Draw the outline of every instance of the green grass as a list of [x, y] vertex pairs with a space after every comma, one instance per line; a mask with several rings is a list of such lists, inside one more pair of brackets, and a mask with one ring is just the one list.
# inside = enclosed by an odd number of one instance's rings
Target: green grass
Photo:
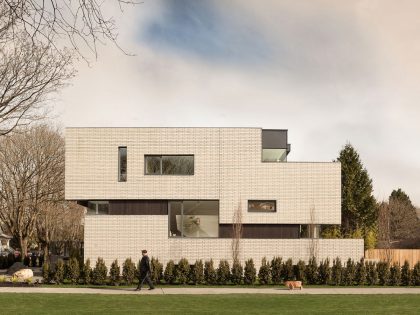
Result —
[[253, 295], [249, 294], [233, 295], [107, 295], [81, 294], [28, 294], [4, 293], [0, 295], [1, 314], [127, 314], [261, 314], [418, 314], [420, 307], [420, 295]]

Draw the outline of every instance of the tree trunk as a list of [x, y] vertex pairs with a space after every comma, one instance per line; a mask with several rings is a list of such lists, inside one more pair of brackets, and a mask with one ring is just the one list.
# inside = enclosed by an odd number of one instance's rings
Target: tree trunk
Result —
[[23, 262], [24, 259], [27, 255], [27, 239], [25, 238], [20, 238], [19, 241], [21, 252], [21, 261]]
[[48, 243], [44, 243], [43, 246], [43, 250], [44, 262], [48, 262], [49, 256], [49, 247]]

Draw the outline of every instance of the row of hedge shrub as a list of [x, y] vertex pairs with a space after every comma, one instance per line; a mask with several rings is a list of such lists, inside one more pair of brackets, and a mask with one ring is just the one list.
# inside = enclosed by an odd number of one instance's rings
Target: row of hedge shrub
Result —
[[[231, 284], [235, 285], [244, 284], [248, 285], [257, 284], [281, 284], [287, 280], [299, 280], [306, 284], [351, 286], [360, 285], [385, 285], [402, 286], [420, 285], [420, 261], [411, 269], [407, 260], [402, 267], [383, 262], [375, 263], [362, 260], [356, 263], [350, 258], [344, 265], [338, 257], [332, 263], [327, 259], [318, 263], [314, 257], [307, 264], [300, 260], [295, 266], [290, 258], [285, 261], [280, 257], [275, 257], [270, 261], [263, 257], [258, 274], [252, 259], [247, 260], [244, 266], [239, 262], [234, 262], [232, 266], [225, 260], [221, 260], [216, 269], [213, 260], [207, 261], [198, 260], [192, 265], [183, 257], [177, 264], [171, 259], [164, 268], [157, 258], [151, 258], [152, 280], [155, 284], [165, 283], [170, 284], [196, 284], [219, 285]], [[102, 258], [98, 258], [93, 269], [89, 259], [84, 263], [80, 264], [76, 258], [71, 258], [66, 264], [60, 259], [51, 269], [48, 263], [43, 266], [44, 283], [58, 283], [69, 282], [75, 284], [117, 285], [121, 284], [130, 285], [136, 281], [138, 276], [138, 266], [129, 258], [124, 261], [121, 269], [116, 259], [111, 265], [109, 271]]]

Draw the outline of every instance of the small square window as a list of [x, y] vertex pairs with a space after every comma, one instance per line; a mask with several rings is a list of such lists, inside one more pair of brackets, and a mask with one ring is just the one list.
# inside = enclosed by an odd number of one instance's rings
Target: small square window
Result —
[[276, 201], [274, 200], [248, 200], [248, 211], [251, 212], [276, 212]]

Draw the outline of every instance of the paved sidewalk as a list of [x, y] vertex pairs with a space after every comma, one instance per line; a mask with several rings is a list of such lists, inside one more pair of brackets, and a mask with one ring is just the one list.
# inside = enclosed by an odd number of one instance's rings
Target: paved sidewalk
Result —
[[64, 288], [44, 287], [40, 288], [10, 287], [0, 287], [0, 293], [37, 293], [80, 294], [121, 294], [144, 295], [185, 294], [189, 295], [212, 294], [323, 294], [383, 294], [420, 294], [420, 288], [312, 288], [300, 290], [289, 290], [285, 288], [198, 288], [159, 288], [150, 291], [146, 289], [139, 291], [134, 291], [134, 289], [112, 289], [90, 288]]

